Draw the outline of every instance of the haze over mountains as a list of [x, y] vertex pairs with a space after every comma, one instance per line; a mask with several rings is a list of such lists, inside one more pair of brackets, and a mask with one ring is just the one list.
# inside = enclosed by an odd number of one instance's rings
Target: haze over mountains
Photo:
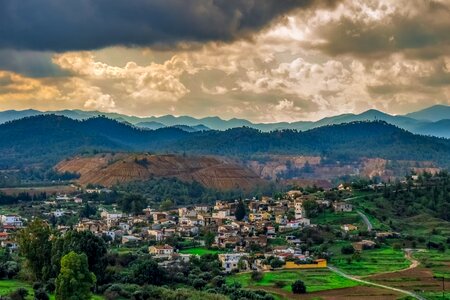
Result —
[[360, 114], [346, 114], [329, 117], [314, 122], [310, 121], [301, 121], [290, 123], [286, 122], [272, 123], [253, 123], [244, 119], [236, 119], [224, 120], [218, 117], [195, 118], [187, 116], [175, 116], [169, 115], [157, 117], [140, 117], [130, 116], [114, 113], [107, 113], [96, 111], [68, 110], [43, 112], [35, 110], [16, 111], [12, 110], [0, 112], [0, 123], [19, 119], [24, 117], [33, 116], [44, 114], [53, 114], [65, 116], [77, 120], [82, 120], [101, 115], [123, 122], [129, 123], [138, 127], [155, 130], [165, 127], [177, 127], [186, 131], [191, 132], [206, 130], [225, 130], [238, 127], [251, 127], [266, 132], [282, 129], [308, 130], [322, 126], [327, 125], [346, 123], [357, 121], [369, 121], [380, 120], [418, 134], [429, 135], [450, 138], [450, 106], [441, 105], [437, 105], [416, 112], [405, 115], [399, 115], [395, 116], [376, 110], [369, 110]]

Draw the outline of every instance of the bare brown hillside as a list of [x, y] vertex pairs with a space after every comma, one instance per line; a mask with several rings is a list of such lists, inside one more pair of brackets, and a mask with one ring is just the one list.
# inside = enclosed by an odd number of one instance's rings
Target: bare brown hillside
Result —
[[265, 182], [252, 171], [235, 163], [217, 158], [209, 157], [169, 155], [131, 154], [118, 153], [114, 155], [110, 154], [104, 154], [88, 157], [77, 157], [61, 161], [55, 168], [60, 172], [73, 172], [81, 175], [78, 181], [81, 185], [96, 184], [109, 187], [115, 184], [138, 180], [143, 180], [156, 177], [175, 177], [184, 181], [197, 181], [207, 187], [225, 190], [237, 188], [248, 190]]

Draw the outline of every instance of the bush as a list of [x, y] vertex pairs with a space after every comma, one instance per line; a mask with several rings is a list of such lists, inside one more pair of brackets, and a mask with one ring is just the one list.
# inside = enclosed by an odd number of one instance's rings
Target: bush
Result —
[[279, 268], [283, 266], [284, 264], [285, 263], [278, 258], [276, 257], [272, 259], [270, 263], [270, 266], [275, 269], [275, 268]]
[[299, 280], [296, 280], [292, 285], [292, 292], [295, 294], [305, 294], [306, 292], [306, 287], [303, 281]]
[[47, 291], [49, 293], [53, 293], [55, 291], [56, 287], [55, 283], [55, 279], [51, 278], [53, 279], [49, 279], [45, 285], [45, 291]]
[[192, 284], [193, 287], [198, 290], [202, 289], [206, 284], [206, 283], [207, 282], [202, 279], [195, 279]]
[[44, 285], [40, 282], [34, 282], [32, 286], [33, 290], [36, 290], [34, 291], [41, 289], [43, 286]]
[[28, 295], [28, 290], [24, 288], [18, 288], [18, 289], [10, 293], [9, 296], [11, 299], [12, 300], [25, 300]]
[[224, 278], [225, 277], [219, 276], [217, 276], [213, 278], [211, 282], [213, 286], [217, 287], [221, 287], [226, 282]]
[[354, 254], [355, 250], [352, 245], [346, 245], [341, 248], [341, 253], [345, 255]]
[[256, 282], [257, 282], [261, 281], [264, 277], [264, 273], [262, 272], [257, 271], [253, 271], [251, 275], [251, 279]]
[[46, 291], [42, 288], [35, 290], [35, 298], [33, 299], [38, 300], [49, 300], [49, 297]]

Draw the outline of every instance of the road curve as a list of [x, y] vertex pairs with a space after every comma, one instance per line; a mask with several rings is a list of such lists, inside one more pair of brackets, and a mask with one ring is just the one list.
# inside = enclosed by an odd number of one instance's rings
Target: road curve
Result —
[[334, 267], [328, 265], [328, 269], [337, 274], [348, 279], [365, 284], [374, 286], [398, 292], [412, 297], [419, 300], [427, 300], [427, 299], [413, 292], [405, 290], [380, 284], [375, 283], [365, 280], [349, 275]]
[[358, 215], [360, 215], [367, 227], [367, 231], [369, 232], [373, 229], [373, 225], [372, 224], [365, 214], [360, 211], [357, 211]]

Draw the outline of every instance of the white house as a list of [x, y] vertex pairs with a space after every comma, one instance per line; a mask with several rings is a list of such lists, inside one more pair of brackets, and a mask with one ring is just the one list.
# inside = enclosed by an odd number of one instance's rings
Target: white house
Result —
[[1, 221], [2, 225], [13, 226], [18, 227], [22, 227], [23, 225], [23, 223], [19, 215], [1, 215]]
[[224, 254], [219, 254], [218, 256], [220, 261], [221, 261], [223, 269], [227, 272], [231, 272], [233, 270], [238, 269], [238, 264], [241, 258], [248, 255], [247, 253], [228, 253]]

